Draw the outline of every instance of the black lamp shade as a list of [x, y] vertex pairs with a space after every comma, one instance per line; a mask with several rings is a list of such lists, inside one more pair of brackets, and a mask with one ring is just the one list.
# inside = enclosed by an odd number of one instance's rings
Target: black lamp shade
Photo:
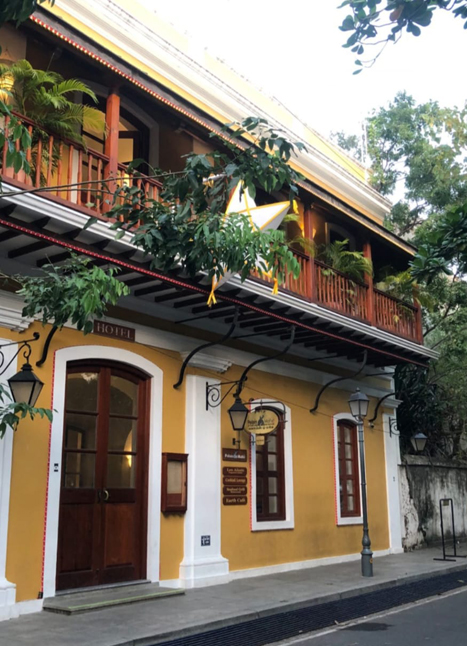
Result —
[[228, 411], [231, 421], [232, 426], [235, 431], [243, 431], [249, 411], [247, 407], [243, 403], [240, 398], [236, 398], [234, 403]]
[[426, 435], [420, 432], [411, 437], [411, 443], [414, 449], [417, 453], [422, 453], [425, 448], [428, 439]]
[[16, 403], [25, 403], [31, 406], [34, 406], [41, 391], [44, 383], [35, 375], [30, 364], [26, 363], [22, 366], [21, 370], [8, 380], [13, 398]]
[[368, 412], [369, 402], [368, 397], [358, 389], [350, 396], [348, 401], [350, 409], [352, 416], [359, 420], [363, 420], [366, 416]]

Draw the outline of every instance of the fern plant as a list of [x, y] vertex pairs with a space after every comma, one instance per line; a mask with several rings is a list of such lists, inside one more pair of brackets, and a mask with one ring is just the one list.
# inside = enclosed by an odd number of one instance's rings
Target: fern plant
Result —
[[[73, 102], [73, 96], [78, 92], [97, 103], [97, 98], [93, 91], [82, 82], [76, 79], [64, 79], [59, 73], [34, 69], [27, 60], [18, 60], [10, 66], [0, 65], [0, 86], [3, 78], [7, 87], [12, 79], [12, 88], [4, 93], [6, 102], [11, 110], [31, 119], [36, 125], [32, 132], [31, 151], [31, 174], [35, 174], [37, 163], [46, 168], [50, 163], [55, 171], [60, 157], [59, 144], [55, 140], [49, 160], [49, 135], [68, 139], [84, 146], [83, 128], [104, 132], [105, 125], [102, 113], [94, 107]], [[37, 159], [39, 141], [42, 141], [41, 160]], [[41, 185], [45, 184], [45, 177], [41, 172]]]
[[365, 257], [361, 251], [352, 251], [348, 250], [348, 239], [327, 244], [320, 251], [320, 256], [329, 267], [344, 274], [350, 279], [357, 282], [363, 282], [366, 274], [373, 275], [373, 268], [371, 260]]

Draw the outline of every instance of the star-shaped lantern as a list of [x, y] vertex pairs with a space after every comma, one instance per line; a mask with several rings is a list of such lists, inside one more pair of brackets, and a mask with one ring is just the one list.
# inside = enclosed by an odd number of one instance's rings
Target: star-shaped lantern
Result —
[[[267, 230], [278, 229], [289, 209], [290, 205], [289, 201], [280, 202], [261, 206], [257, 206], [254, 200], [241, 180], [240, 180], [234, 189], [233, 189], [225, 212], [224, 219], [231, 214], [247, 214], [252, 228], [258, 230]], [[209, 306], [216, 303], [214, 292], [220, 284], [228, 281], [232, 277], [232, 272], [226, 271], [223, 276], [218, 279], [212, 277], [212, 287], [208, 302]], [[274, 291], [278, 291], [276, 283]]]

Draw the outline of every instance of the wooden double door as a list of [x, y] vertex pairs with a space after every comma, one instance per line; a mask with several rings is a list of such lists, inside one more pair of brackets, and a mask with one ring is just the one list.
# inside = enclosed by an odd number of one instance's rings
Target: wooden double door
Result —
[[148, 406], [148, 378], [143, 374], [115, 363], [69, 363], [66, 387], [58, 550], [56, 588], [60, 590], [143, 579], [145, 575], [147, 518]]

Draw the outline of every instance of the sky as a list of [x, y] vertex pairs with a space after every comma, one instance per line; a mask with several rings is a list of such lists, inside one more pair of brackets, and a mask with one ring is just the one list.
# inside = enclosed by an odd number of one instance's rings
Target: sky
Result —
[[338, 28], [346, 14], [345, 9], [338, 9], [339, 0], [135, 0], [149, 7], [183, 33], [189, 34], [198, 46], [204, 47], [266, 92], [274, 96], [309, 126], [327, 136], [333, 131], [342, 130], [348, 133], [360, 133], [362, 119], [373, 109], [389, 102], [398, 91], [406, 90], [420, 102], [433, 99], [446, 106], [463, 106], [467, 98], [467, 86], [463, 72], [467, 50], [467, 34], [461, 21], [444, 12], [434, 17], [433, 23], [417, 38], [407, 33], [395, 46], [389, 45], [373, 67], [354, 77], [354, 54], [342, 47], [347, 37]]

